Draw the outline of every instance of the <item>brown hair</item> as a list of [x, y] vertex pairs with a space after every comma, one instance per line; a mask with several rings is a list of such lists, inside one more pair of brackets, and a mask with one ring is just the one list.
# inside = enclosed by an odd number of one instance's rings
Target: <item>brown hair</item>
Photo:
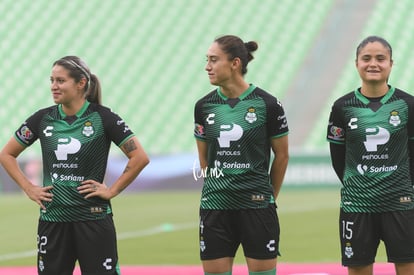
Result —
[[358, 56], [361, 50], [369, 43], [378, 42], [382, 44], [385, 48], [387, 48], [390, 54], [390, 58], [392, 61], [392, 48], [388, 41], [381, 37], [372, 35], [374, 36], [369, 36], [364, 39], [358, 46], [356, 50], [356, 59], [358, 59]]
[[214, 42], [218, 43], [223, 51], [227, 54], [230, 60], [236, 58], [240, 58], [242, 66], [242, 75], [245, 75], [247, 72], [247, 64], [254, 58], [252, 53], [258, 49], [258, 44], [254, 41], [250, 41], [245, 43], [242, 39], [236, 36], [232, 35], [225, 35], [215, 39]]
[[69, 71], [69, 75], [78, 83], [82, 78], [85, 78], [87, 82], [85, 86], [84, 93], [85, 91], [85, 97], [89, 102], [96, 103], [100, 105], [102, 104], [101, 97], [101, 87], [100, 82], [97, 76], [91, 73], [86, 63], [76, 56], [65, 56], [58, 60], [53, 63], [53, 66], [58, 65], [63, 67]]

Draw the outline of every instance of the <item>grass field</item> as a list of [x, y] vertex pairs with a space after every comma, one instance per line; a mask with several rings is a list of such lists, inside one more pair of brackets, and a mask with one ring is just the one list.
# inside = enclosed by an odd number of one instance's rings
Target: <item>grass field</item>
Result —
[[[198, 206], [199, 192], [172, 191], [164, 192], [124, 193], [112, 201], [115, 213], [114, 218], [118, 234], [119, 253], [121, 265], [190, 265], [199, 264], [198, 249]], [[338, 222], [338, 214], [339, 190], [335, 188], [311, 188], [287, 187], [282, 190], [278, 202], [281, 227], [281, 256], [278, 261], [288, 263], [304, 263], [313, 262], [318, 263], [339, 262]], [[36, 233], [38, 213], [36, 205], [23, 194], [0, 195], [0, 215], [1, 219], [0, 234], [0, 266], [22, 266], [35, 264]], [[378, 262], [385, 262], [384, 250], [381, 246], [377, 259]], [[235, 263], [244, 263], [243, 255], [240, 248]]]

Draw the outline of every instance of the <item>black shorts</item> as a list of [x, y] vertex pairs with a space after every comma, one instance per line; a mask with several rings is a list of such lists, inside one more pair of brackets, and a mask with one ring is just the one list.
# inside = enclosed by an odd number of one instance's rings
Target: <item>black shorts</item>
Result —
[[119, 274], [118, 257], [117, 253], [116, 234], [112, 216], [107, 216], [105, 219], [93, 221], [77, 222], [51, 222], [39, 221], [38, 230], [38, 256], [37, 261], [38, 274], [47, 275], [72, 275], [76, 260], [78, 260], [83, 275], [101, 275], [106, 274], [115, 275]]
[[200, 209], [200, 226], [199, 230], [200, 252], [200, 256], [201, 260], [208, 260], [226, 257], [234, 257], [239, 246], [241, 244], [246, 257], [257, 259], [271, 259], [275, 258], [279, 255], [279, 241], [280, 229], [275, 204], [270, 204], [268, 208], [258, 209], [222, 210], [212, 210]]
[[339, 220], [341, 246], [342, 264], [345, 266], [357, 266], [368, 265], [374, 263], [378, 247], [381, 240], [384, 242], [389, 263], [401, 263], [414, 262], [414, 210], [379, 213], [345, 213], [341, 208], [340, 215], [340, 222]]

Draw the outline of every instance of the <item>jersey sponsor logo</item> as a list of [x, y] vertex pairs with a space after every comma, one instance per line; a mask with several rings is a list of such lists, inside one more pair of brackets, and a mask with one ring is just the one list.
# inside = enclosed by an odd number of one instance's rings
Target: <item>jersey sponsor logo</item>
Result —
[[358, 127], [359, 126], [355, 123], [359, 120], [356, 118], [351, 118], [348, 124], [348, 126], [349, 126], [351, 130], [357, 129]]
[[369, 168], [365, 165], [359, 164], [357, 166], [357, 171], [362, 175], [366, 174], [365, 173], [368, 169]]
[[[217, 139], [221, 148], [229, 148], [232, 141], [238, 141], [243, 135], [243, 130], [241, 126], [237, 124], [233, 123], [232, 125], [221, 125], [220, 130], [221, 128], [220, 135]], [[251, 163], [241, 163], [236, 161], [232, 162], [225, 162], [221, 163], [220, 161], [216, 160], [216, 167], [219, 167], [223, 169], [251, 169]], [[217, 151], [217, 156], [240, 156], [242, 152], [238, 151], [232, 151], [221, 150]]]
[[277, 104], [282, 108], [283, 108], [283, 105], [280, 100], [277, 100]]
[[111, 258], [106, 258], [102, 265], [104, 266], [106, 270], [112, 270], [112, 268], [113, 268], [111, 264], [113, 261]]
[[277, 119], [278, 121], [282, 120], [283, 122], [280, 127], [279, 129], [284, 129], [288, 127], [287, 118], [286, 120], [286, 115], [281, 115], [283, 116], [278, 116]]
[[251, 163], [241, 163], [234, 161], [236, 162], [230, 162], [232, 163], [227, 162], [223, 162], [222, 167], [228, 169], [249, 169], [251, 165], [249, 164]]
[[221, 125], [220, 128], [221, 129], [219, 137], [217, 139], [221, 148], [229, 148], [230, 146], [230, 142], [233, 141], [237, 141], [241, 138], [243, 134], [243, 130], [241, 126], [237, 124], [233, 123], [232, 125]]
[[129, 131], [130, 131], [130, 130], [129, 126], [126, 125], [124, 120], [118, 120], [117, 123], [118, 126], [123, 125], [124, 125], [124, 129], [123, 132], [125, 133]]
[[398, 169], [398, 165], [388, 166], [383, 165], [381, 166], [371, 166], [369, 167], [365, 165], [359, 164], [357, 166], [357, 171], [362, 175], [364, 175], [366, 173], [386, 173], [395, 171]]
[[67, 160], [69, 154], [73, 154], [78, 153], [81, 147], [81, 144], [79, 140], [75, 138], [70, 137], [68, 138], [59, 138], [58, 141], [57, 150], [54, 151], [56, 156], [57, 160]]
[[59, 169], [63, 168], [66, 169], [76, 169], [78, 168], [78, 164], [76, 163], [55, 163], [51, 166], [54, 168], [58, 168]]
[[54, 182], [58, 180], [61, 181], [66, 181], [77, 182], [81, 182], [85, 180], [85, 177], [83, 176], [78, 176], [73, 174], [69, 175], [60, 175], [56, 173], [50, 174], [52, 183], [56, 183]]
[[48, 137], [52, 136], [52, 132], [51, 131], [55, 128], [52, 126], [47, 126], [43, 131], [44, 135], [47, 137]]
[[220, 161], [216, 160], [215, 161], [215, 167], [221, 169], [249, 169], [251, 168], [251, 164], [249, 163], [241, 163], [236, 161], [232, 162], [225, 162], [221, 163]]
[[220, 156], [240, 156], [241, 154], [241, 152], [239, 151], [235, 151], [219, 150], [221, 151], [217, 151], [217, 155]]
[[74, 181], [81, 182], [85, 180], [84, 176], [79, 176], [71, 174], [72, 175], [60, 175], [59, 178], [61, 181]]
[[214, 119], [215, 115], [216, 114], [212, 113], [211, 114], [210, 113], [206, 119], [206, 122], [210, 125], [215, 123]]
[[366, 140], [364, 143], [365, 147], [368, 152], [375, 152], [378, 150], [378, 146], [386, 144], [389, 141], [390, 135], [389, 131], [384, 128], [380, 127], [377, 127], [373, 128], [367, 128], [365, 131], [367, 135], [366, 136]]
[[389, 158], [389, 155], [387, 154], [367, 154], [362, 156], [362, 160], [385, 160]]
[[276, 242], [275, 240], [270, 240], [267, 244], [266, 246], [270, 253], [271, 252], [272, 252], [276, 250], [275, 246]]
[[83, 180], [84, 182], [85, 178], [84, 176], [77, 176], [73, 174], [69, 175], [60, 175], [56, 173], [54, 173], [50, 175], [50, 177], [52, 181], [52, 183], [56, 182], [57, 180], [62, 181], [63, 181], [82, 182]]

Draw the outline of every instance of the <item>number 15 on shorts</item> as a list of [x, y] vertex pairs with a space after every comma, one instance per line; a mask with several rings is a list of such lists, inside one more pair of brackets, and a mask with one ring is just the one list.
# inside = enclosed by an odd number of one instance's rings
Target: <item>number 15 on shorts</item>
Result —
[[352, 227], [354, 224], [354, 222], [342, 220], [342, 239], [351, 240], [353, 235]]

